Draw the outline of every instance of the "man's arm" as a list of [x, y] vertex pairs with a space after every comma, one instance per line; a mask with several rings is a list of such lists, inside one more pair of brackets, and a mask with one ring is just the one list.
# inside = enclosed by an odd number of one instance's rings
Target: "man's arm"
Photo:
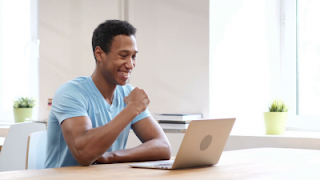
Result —
[[78, 163], [82, 165], [90, 165], [103, 155], [111, 146], [116, 139], [126, 126], [139, 114], [146, 109], [147, 105], [149, 104], [149, 100], [147, 94], [142, 90], [138, 88], [135, 88], [126, 99], [127, 101], [127, 107], [122, 110], [114, 119], [105, 125], [97, 128], [92, 128], [92, 126], [90, 118], [86, 116], [75, 117], [64, 120], [61, 124], [62, 133], [70, 151]]
[[151, 116], [141, 120], [132, 125], [134, 131], [143, 144], [133, 148], [104, 153], [102, 157], [97, 160], [98, 163], [105, 163], [124, 162], [136, 161], [159, 160], [166, 160], [170, 159], [171, 151], [169, 142], [166, 136], [161, 128], [155, 120]]

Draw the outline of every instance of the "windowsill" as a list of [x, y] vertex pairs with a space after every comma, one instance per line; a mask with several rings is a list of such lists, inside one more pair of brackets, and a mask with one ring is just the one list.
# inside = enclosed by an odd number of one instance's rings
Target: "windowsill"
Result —
[[[243, 132], [239, 131], [235, 132], [231, 132], [230, 136], [241, 136], [260, 137], [281, 137], [281, 138], [285, 137], [290, 138], [320, 138], [320, 132], [318, 131], [302, 131], [292, 130], [288, 130], [282, 135], [266, 135], [264, 131], [252, 132], [247, 132], [249, 131]], [[10, 126], [9, 124], [0, 124], [0, 137], [5, 137], [7, 134], [9, 130]], [[167, 131], [165, 132], [172, 133], [184, 133], [183, 131], [179, 130], [172, 129], [172, 131]]]
[[[257, 137], [261, 137], [280, 138], [313, 138], [320, 139], [320, 131], [316, 131], [290, 130], [286, 130], [284, 134], [282, 135], [266, 135], [264, 129], [258, 129], [254, 131], [247, 131], [249, 130], [243, 131], [239, 130], [233, 131], [230, 133], [230, 136], [238, 136]], [[167, 133], [185, 133], [185, 130], [177, 129], [164, 129], [164, 132]]]
[[282, 135], [266, 135], [264, 131], [252, 133], [244, 132], [246, 133], [237, 132], [233, 133], [233, 132], [229, 135], [233, 136], [246, 136], [263, 137], [280, 137], [297, 138], [320, 138], [320, 132], [312, 131], [302, 131], [292, 130], [288, 130]]
[[317, 130], [311, 131], [313, 130], [299, 129], [293, 129], [287, 126], [285, 133], [282, 135], [268, 135], [265, 133], [265, 129], [264, 125], [260, 124], [255, 124], [255, 126], [254, 127], [242, 126], [234, 126], [230, 134], [232, 136], [239, 136], [258, 137], [271, 137], [290, 138], [320, 138], [320, 131], [315, 131]]

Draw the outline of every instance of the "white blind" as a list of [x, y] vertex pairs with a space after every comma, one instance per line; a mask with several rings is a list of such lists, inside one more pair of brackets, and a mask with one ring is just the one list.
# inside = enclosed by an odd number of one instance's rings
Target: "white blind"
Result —
[[[33, 97], [38, 99], [39, 86], [38, 79], [38, 45], [39, 45], [37, 29], [37, 0], [0, 0], [0, 121], [13, 121], [13, 100], [21, 96]], [[37, 106], [33, 113], [33, 119], [37, 119]]]
[[274, 0], [230, 0], [226, 1], [210, 0], [210, 117], [236, 117], [237, 120], [233, 131], [263, 132], [264, 127], [263, 122], [263, 112], [268, 111], [268, 105], [273, 98], [279, 97], [280, 90], [278, 92], [280, 77], [280, 1]]

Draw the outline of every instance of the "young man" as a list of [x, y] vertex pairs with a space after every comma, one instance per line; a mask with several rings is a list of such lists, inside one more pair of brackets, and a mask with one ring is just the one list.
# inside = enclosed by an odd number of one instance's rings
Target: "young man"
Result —
[[[152, 117], [147, 109], [149, 102], [148, 96], [143, 89], [135, 88], [126, 83], [136, 63], [136, 55], [138, 52], [135, 37], [136, 29], [128, 22], [116, 20], [108, 20], [97, 27], [93, 33], [92, 42], [92, 46], [96, 63], [96, 67], [91, 77], [80, 77], [63, 84], [55, 93], [51, 110], [48, 122], [48, 131], [47, 153], [45, 165], [46, 168], [53, 168], [66, 166], [85, 165], [89, 165], [95, 163], [108, 163], [151, 160], [170, 159], [170, 145], [165, 135], [160, 127]], [[143, 144], [137, 147], [125, 150], [126, 142], [131, 127]]]

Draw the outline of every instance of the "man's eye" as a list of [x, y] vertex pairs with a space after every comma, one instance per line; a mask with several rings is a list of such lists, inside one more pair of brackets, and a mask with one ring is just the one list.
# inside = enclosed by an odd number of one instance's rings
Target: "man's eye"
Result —
[[126, 58], [128, 56], [126, 55], [119, 55], [123, 58]]

